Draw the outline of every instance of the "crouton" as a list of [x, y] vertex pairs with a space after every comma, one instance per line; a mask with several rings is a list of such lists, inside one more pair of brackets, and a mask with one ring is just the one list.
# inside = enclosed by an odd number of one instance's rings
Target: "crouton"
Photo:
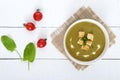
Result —
[[88, 40], [87, 42], [86, 40], [86, 44], [90, 46], [92, 45], [92, 41]]
[[85, 33], [86, 32], [80, 31], [79, 32], [79, 36], [80, 38], [84, 37]]
[[79, 39], [77, 43], [80, 45], [83, 45], [84, 41], [83, 43], [83, 40]]
[[92, 41], [93, 41], [94, 35], [90, 33], [88, 33], [87, 36], [87, 38], [91, 40]]
[[80, 48], [86, 51], [90, 49], [91, 48], [87, 45], [85, 45]]

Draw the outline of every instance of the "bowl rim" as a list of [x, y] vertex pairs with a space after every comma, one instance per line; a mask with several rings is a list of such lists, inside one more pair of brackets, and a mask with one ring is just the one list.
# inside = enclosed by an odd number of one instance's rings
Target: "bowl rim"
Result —
[[[73, 61], [79, 64], [85, 65], [89, 65], [101, 59], [105, 53], [109, 46], [109, 38], [108, 33], [104, 26], [102, 24], [95, 20], [91, 19], [81, 19], [74, 22], [74, 23], [70, 25], [68, 29], [67, 29], [65, 33], [63, 42], [64, 48], [65, 51], [68, 57]], [[105, 36], [105, 40], [106, 40], [105, 46], [103, 51], [100, 55], [100, 56], [97, 57], [97, 58], [90, 61], [82, 61], [78, 60], [71, 56], [66, 47], [66, 42], [65, 44], [66, 38], [66, 36], [68, 32], [75, 24], [80, 23], [82, 22], [90, 22], [96, 24], [103, 32]]]

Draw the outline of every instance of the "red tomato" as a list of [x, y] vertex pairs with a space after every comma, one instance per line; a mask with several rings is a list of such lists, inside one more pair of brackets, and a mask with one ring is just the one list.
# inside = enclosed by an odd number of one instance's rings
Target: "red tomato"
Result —
[[33, 15], [34, 20], [36, 21], [40, 21], [43, 17], [43, 16], [39, 9], [37, 9], [35, 13]]
[[32, 31], [36, 28], [34, 24], [31, 22], [29, 22], [25, 24], [24, 25], [28, 31]]
[[47, 42], [45, 41], [48, 39], [42, 39], [42, 38], [38, 40], [37, 45], [38, 48], [42, 48], [46, 46]]

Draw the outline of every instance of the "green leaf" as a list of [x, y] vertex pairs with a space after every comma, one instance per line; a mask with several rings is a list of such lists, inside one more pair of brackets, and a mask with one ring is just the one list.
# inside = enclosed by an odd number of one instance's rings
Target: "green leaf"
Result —
[[12, 52], [16, 49], [16, 45], [13, 39], [6, 35], [3, 35], [1, 38], [1, 40], [6, 49]]
[[30, 42], [31, 43], [27, 44], [24, 50], [23, 60], [25, 61], [32, 62], [34, 61], [36, 54], [36, 49], [34, 43]]

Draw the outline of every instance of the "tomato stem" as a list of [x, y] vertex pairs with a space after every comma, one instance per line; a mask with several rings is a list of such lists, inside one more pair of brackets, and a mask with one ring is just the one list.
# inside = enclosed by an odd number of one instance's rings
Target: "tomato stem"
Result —
[[44, 40], [47, 41], [46, 37]]
[[35, 10], [38, 12], [41, 10], [39, 9]]
[[24, 27], [26, 26], [25, 22], [24, 25], [23, 23]]

